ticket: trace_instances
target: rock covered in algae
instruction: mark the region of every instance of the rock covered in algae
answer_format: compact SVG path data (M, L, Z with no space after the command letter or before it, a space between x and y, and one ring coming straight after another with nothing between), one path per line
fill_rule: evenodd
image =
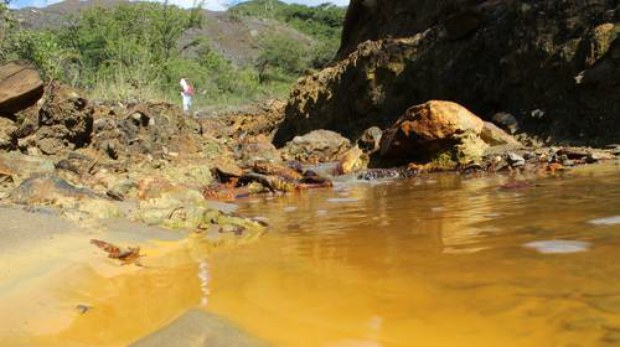
M192 230L201 229L206 230L212 225L218 225L222 227L231 226L251 230L264 228L261 224L245 218L234 215L231 206L225 204L206 201L200 191L189 189L177 188L179 189L164 193L159 197L146 200L140 202L135 218L142 222L151 225L159 225L173 229L187 229Z

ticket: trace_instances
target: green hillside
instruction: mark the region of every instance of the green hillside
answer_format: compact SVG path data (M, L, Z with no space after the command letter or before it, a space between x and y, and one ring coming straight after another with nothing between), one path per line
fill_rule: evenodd
M196 89L195 102L200 106L233 105L270 97L286 96L290 86L306 69L324 66L331 60L337 49L344 9L325 5L314 7L291 5L276 1L256 0L233 7L223 18L201 10L186 10L164 4L143 2L127 3L120 2L109 6L87 6L73 11L64 4L61 12L70 14L50 20L52 16L57 16L58 10L47 12L43 9L33 23L54 23L54 25L30 25L17 14L12 17L21 19L11 21L1 45L2 60L25 59L36 65L47 79L57 79L88 91L93 98L104 100L158 100L175 101L178 97L177 80L183 76L189 77ZM236 26L258 33L252 42L243 42L258 51L240 59L217 49L223 45L221 35L216 38L209 35L215 25L228 26L219 30L226 32ZM226 45L235 48L237 37L224 37ZM266 23L259 27L251 23Z
M339 45L346 8L340 7L326 3L315 7L311 7L297 4L289 4L276 0L254 0L237 5L228 11L234 16L250 16L264 18L270 18L286 24L318 40L320 44L315 53L311 62L314 67L320 67L325 65L333 58L333 54L337 51Z

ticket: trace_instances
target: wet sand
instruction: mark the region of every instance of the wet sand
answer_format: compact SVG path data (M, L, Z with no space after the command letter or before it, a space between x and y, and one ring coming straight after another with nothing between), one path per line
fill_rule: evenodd
M15 346L80 346L91 345L124 346L174 322L171 326L147 339L140 345L149 346L163 345L161 341L170 338L179 339L182 335L188 344L226 346L228 341L252 341L232 325L214 315L186 311L199 306L202 296L198 265L199 258L206 254L205 245L194 239L190 233L163 229L135 223L122 219L98 221L96 225L89 221L71 221L52 210L42 208L28 209L3 206L0 210L0 219L3 223L0 233L0 305L0 344ZM89 243L93 237L123 246L140 245L145 255L140 261L143 266L125 265L107 257L104 252Z

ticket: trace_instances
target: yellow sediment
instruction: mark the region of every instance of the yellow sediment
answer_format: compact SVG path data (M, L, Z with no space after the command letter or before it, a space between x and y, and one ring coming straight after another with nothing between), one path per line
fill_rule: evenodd
M111 259L107 259L104 253L91 246L93 255L78 262L67 262L56 270L34 278L24 278L19 281L13 281L14 285L4 289L0 301L2 312L0 316L0 342L5 345L69 346L74 345L125 345L161 327L201 301L201 293L196 262L192 259L186 241L163 243L143 250L145 257L140 260L143 266L123 265Z

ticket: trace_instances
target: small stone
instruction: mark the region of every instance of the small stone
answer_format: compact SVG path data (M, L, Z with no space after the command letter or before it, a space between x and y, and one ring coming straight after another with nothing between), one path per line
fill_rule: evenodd
M519 125L517 119L511 114L505 112L501 112L496 114L492 118L493 122L495 123L511 134L515 134L519 129Z
M92 306L87 305L83 304L80 304L76 305L76 308L80 314L84 314L91 310L92 308Z
M575 166L575 162L571 160L570 160L567 159L562 161L562 165L568 167Z
M540 119L544 117L545 116L545 112L543 110L539 109L536 109L531 112L531 117L536 119Z
M511 152L512 153L508 153L507 159L509 163L512 167L520 167L525 165L525 159L521 156L515 153Z
M589 163L595 163L599 161L600 159L600 157L596 154L589 154L586 158L586 162Z
M532 152L527 152L523 154L523 158L526 160L530 160L536 157L536 155Z

